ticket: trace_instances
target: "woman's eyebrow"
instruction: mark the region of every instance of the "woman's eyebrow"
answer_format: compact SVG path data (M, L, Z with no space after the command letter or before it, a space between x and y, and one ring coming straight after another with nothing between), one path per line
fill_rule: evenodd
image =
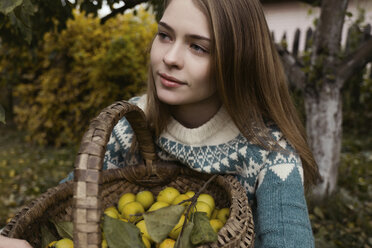
M210 39L206 37L198 35L192 34L186 36L193 39L204 40L210 42Z
M188 34L190 35L185 35L189 38L194 39L205 40L209 42L210 42L210 39L206 37L200 35L192 34ZM174 29L166 23L161 21L157 24L165 28L166 29L170 30L173 34L174 33Z

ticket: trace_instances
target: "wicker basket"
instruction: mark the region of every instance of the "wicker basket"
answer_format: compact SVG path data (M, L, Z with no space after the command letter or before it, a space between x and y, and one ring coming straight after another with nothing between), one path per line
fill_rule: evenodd
M104 109L91 123L88 130L84 136L75 163L75 176L74 181L67 182L50 189L21 210L7 225L1 234L10 237L26 239L35 248L41 246L41 234L40 227L44 224L48 225L50 219L58 221L74 221L74 248L99 248L101 241L100 221L103 209L116 203L122 194L128 192L136 193L142 190L149 190L157 195L163 187L172 186L183 192L191 190L198 191L211 175L197 172L179 164L161 161L157 159L152 138L144 118L144 113L136 106L124 101L120 101ZM217 207L230 207L230 215L225 225L218 233L218 242L199 247L253 247L254 237L252 212L248 204L246 193L238 181L231 175L219 175L208 186L205 192L211 194L215 199ZM133 167L128 166L122 169L102 170L103 159L107 143L114 126L124 115L127 119L135 132L144 162Z

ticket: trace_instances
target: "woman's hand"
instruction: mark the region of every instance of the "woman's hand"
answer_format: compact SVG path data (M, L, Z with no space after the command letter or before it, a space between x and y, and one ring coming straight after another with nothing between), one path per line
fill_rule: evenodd
M0 235L0 248L32 248L32 246L25 240L9 238L4 236Z

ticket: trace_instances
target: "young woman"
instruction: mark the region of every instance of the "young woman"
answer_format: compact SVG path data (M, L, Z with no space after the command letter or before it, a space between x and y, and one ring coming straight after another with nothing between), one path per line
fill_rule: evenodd
M196 170L209 173L234 173L247 191L249 200L252 206L255 224L255 247L315 247L304 194L304 187L309 187L318 178L318 170L307 144L304 131L288 92L286 78L281 63L270 36L263 12L258 0L170 0L165 3L165 12L159 23L158 32L152 43L150 58L150 65L147 95L131 100L144 110L156 138L159 156L166 160L177 160ZM121 167L138 161L130 152L132 131L126 120L122 119L114 129L109 143L104 165L106 169Z
M225 173L234 174L246 189L253 212L255 224L255 247L315 247L303 189L314 183L318 176L318 170L306 142L304 130L293 105L287 88L286 77L274 45L271 40L262 9L258 0L165 0L165 13L159 22L158 31L151 47L147 94L130 100L144 110L153 132L159 157L165 160L177 160L195 170L210 173ZM131 143L134 133L124 117L114 128L105 154L104 169L117 168L136 163L140 159L138 153L131 153Z

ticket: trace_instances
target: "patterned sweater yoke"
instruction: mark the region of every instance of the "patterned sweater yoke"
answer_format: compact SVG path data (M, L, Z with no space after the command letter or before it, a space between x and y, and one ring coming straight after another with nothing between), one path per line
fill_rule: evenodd
M301 162L298 155L276 126L269 127L270 134L282 149L270 151L248 141L240 132L228 114L225 108L221 107L217 114L200 127L193 129L187 128L172 118L166 129L155 142L157 146L157 153L162 160L176 160L197 171L211 173L220 173L233 174L246 189L249 201L252 207L255 224L255 247L315 247L305 199L303 185L303 171ZM111 135L104 161L104 169L118 168L131 164L136 164L140 158L138 154L134 156L129 153L133 135L133 131L126 119L124 117L115 127ZM146 95L129 100L143 109L146 107Z

